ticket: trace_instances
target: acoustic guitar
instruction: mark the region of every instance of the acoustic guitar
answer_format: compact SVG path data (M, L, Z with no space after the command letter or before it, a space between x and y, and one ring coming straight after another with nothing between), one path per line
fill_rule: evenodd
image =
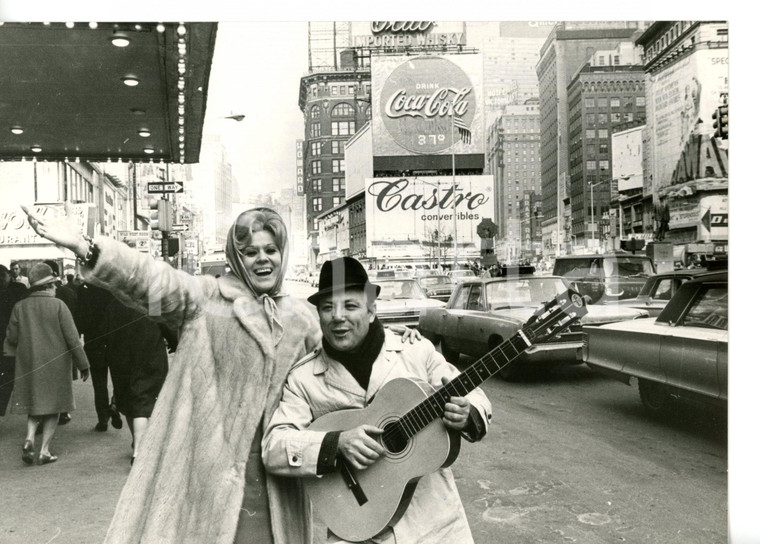
M517 333L481 358L448 383L436 390L427 383L416 379L400 378L391 380L379 390L367 408L341 410L324 415L313 422L308 429L320 431L344 431L367 423L385 430L379 438L385 452L377 461L366 469L358 471L339 460L339 470L316 478L306 478L302 480L308 492L315 512L331 531L344 540L358 542L370 539L398 521L408 507L419 479L453 463L459 451L460 433L450 431L443 423L444 406L451 396L464 396L517 359L531 345L550 339L587 313L585 302L579 293L569 290L542 306Z

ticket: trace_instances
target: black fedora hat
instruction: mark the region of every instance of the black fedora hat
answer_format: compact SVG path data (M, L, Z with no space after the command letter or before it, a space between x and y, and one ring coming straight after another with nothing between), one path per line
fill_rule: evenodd
M370 289L374 289L376 297L380 292L380 286L370 283L368 276L362 264L356 259L349 257L341 257L324 263L321 268L318 287L318 291L307 298L309 302L316 306L321 298L335 291L339 291L353 288L357 288L366 290Z

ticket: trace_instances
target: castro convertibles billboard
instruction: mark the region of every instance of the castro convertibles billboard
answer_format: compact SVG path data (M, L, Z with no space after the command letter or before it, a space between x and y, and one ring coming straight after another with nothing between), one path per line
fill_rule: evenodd
M479 223L485 218L494 218L493 175L480 176L456 176L456 189L450 177L441 176L372 178L365 180L366 235L368 255L372 255L371 246L376 241L400 243L425 241L435 244L437 230L443 240L453 237L455 216L456 220L457 239L459 243L480 243L476 230Z
M373 157L416 157L443 155L484 155L484 125L482 56L478 54L454 55L394 56L374 56L372 60ZM456 167L463 168L470 166L465 162ZM420 164L430 166L429 162L421 161Z

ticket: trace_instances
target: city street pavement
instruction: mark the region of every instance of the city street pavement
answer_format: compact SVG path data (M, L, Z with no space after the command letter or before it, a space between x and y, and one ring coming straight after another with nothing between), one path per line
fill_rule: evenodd
M477 544L568 543L605 544L614 543L711 544L727 541L727 425L725 411L690 405L678 405L666 417L653 417L642 407L635 389L596 374L583 364L509 383L495 377L483 386L493 405L493 420L489 434L478 444L463 443L462 452L452 468ZM0 544L97 544L103 541L120 491L129 472L130 436L127 428L98 433L92 430L96 422L90 382L75 381L74 388L77 407L70 424L59 428L51 448L61 459L56 463L40 467L24 465L20 458L26 423L25 416L7 415L0 423ZM315 290L306 284L288 285L293 296L306 296ZM462 368L473 361L465 358Z

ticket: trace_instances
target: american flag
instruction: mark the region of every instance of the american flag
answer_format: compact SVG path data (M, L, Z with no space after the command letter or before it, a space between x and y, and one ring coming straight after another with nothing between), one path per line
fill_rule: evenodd
M462 139L465 144L471 144L471 132L469 128L461 118L454 113L453 118L453 124L457 129Z

